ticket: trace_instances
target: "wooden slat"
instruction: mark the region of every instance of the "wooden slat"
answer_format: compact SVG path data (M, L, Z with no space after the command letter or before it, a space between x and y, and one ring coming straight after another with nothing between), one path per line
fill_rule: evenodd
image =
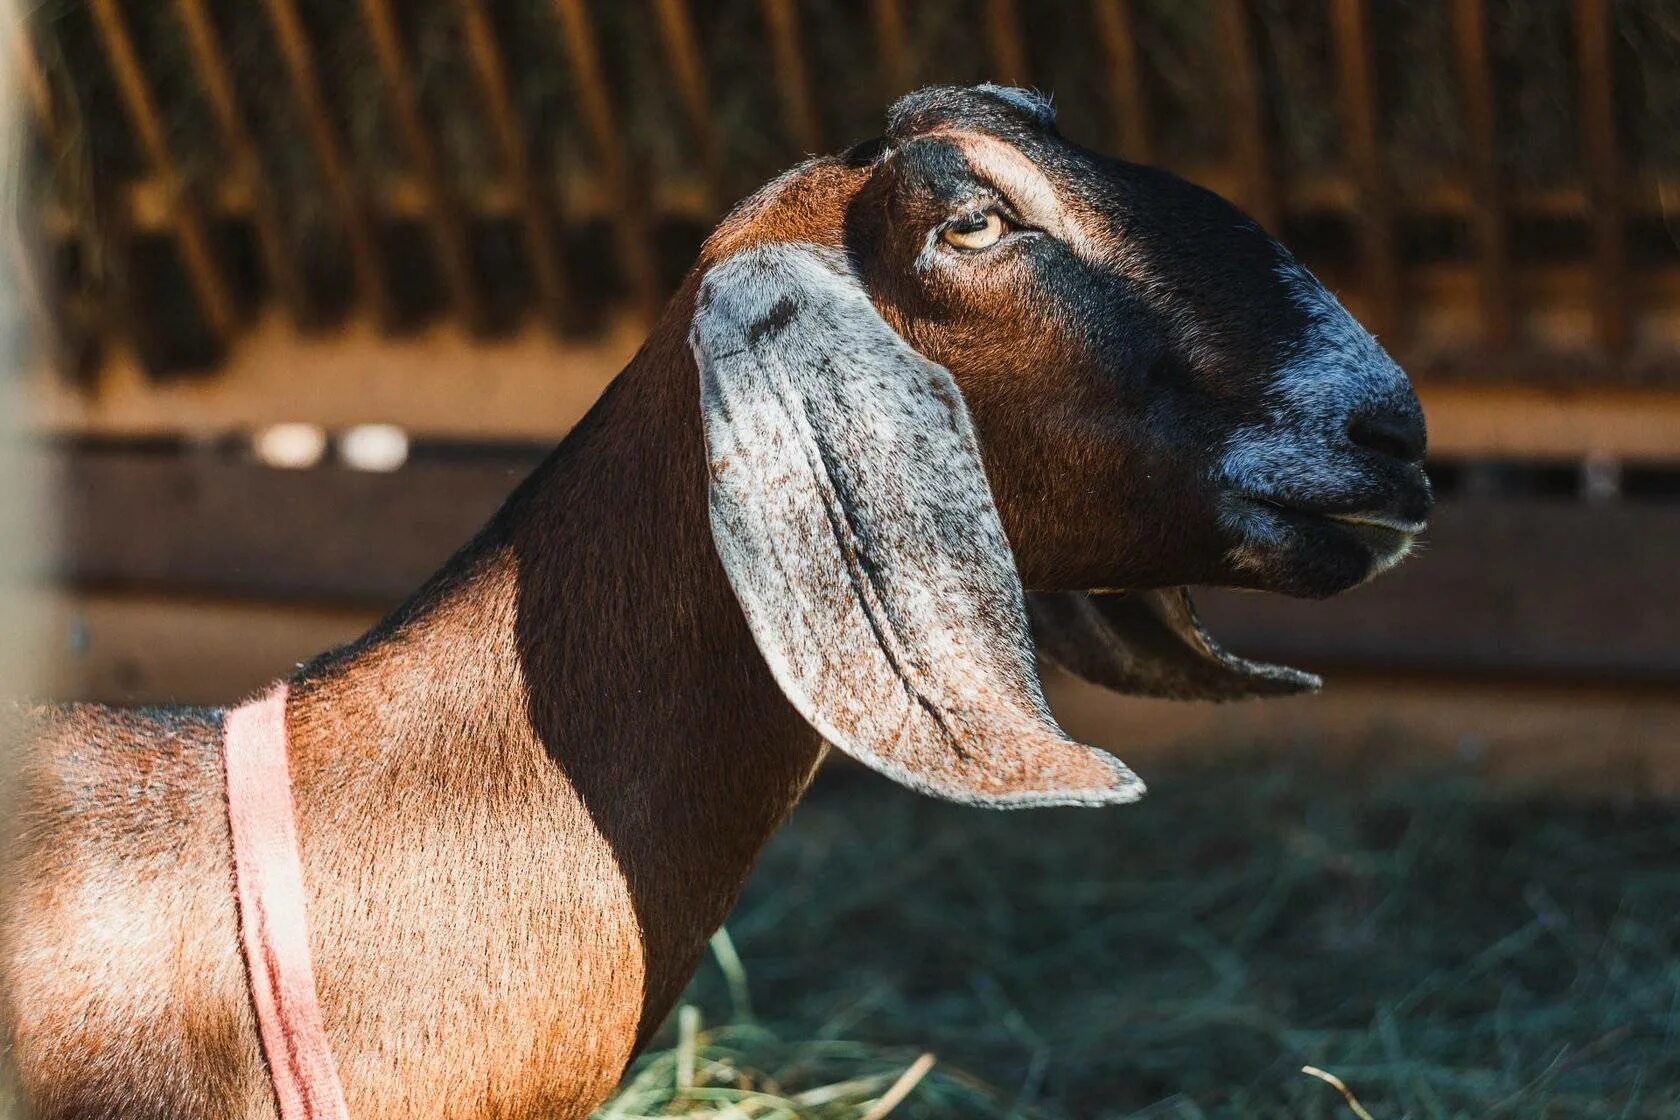
M251 219L268 278L295 322L306 320L309 301L304 279L289 248L277 204L264 169L260 150L246 123L212 18L203 0L176 0L176 9L185 30L196 72L243 193L252 200Z
M1271 167L1266 134L1265 89L1257 55L1247 0L1215 0L1225 88L1225 103L1232 159L1241 188L1241 203L1267 230L1276 233L1280 216L1277 189Z
M601 170L604 187L614 207L614 231L620 263L626 277L634 307L650 318L657 312L661 293L639 185L632 178L624 131L619 127L601 61L595 31L583 0L552 0L583 114Z
M686 123L695 143L703 171L707 194L704 204L708 212L716 212L722 189L722 143L717 124L710 85L687 0L653 0L664 51L673 73Z
M1673 594L1673 573L1680 570L1680 508L1669 502L1590 504L1560 499L1466 499L1444 502L1431 521L1425 548L1417 556L1365 587L1321 603L1233 593L1210 593L1201 598L1204 617L1233 646L1266 658L1299 662L1310 667L1353 665L1373 668L1476 672L1582 679L1680 681L1680 597Z
M67 201L89 213L100 209L93 200L96 193L109 188L89 176L54 176L50 196L37 200L35 213L8 215L4 237L15 260L28 309L37 317L34 328L42 344L29 353L46 356L53 368L63 371L74 386L82 386L99 355L101 336L109 326L103 290L63 292L47 252L55 236L43 214L65 206ZM74 107L61 113L40 63L28 25L9 5L0 11L0 21L12 21L4 28L11 37L5 48L17 71L48 158L59 165L68 161L73 136L82 126ZM87 230L70 231L68 238L87 238ZM75 194L69 201L61 196L68 190Z
M1596 320L1599 345L1609 354L1621 354L1630 342L1624 209L1622 194L1622 156L1618 141L1615 102L1615 68L1612 54L1610 0L1578 0L1574 3L1582 161L1589 188L1596 286Z
M1444 502L1432 522L1427 549L1381 580L1325 603L1270 596L1207 593L1202 606L1212 628L1242 650L1317 667L1340 665L1623 680L1680 681L1680 598L1672 594L1673 573L1680 568L1680 507L1662 503L1591 504L1560 500L1466 498ZM342 603L391 603L407 593L468 538L543 454L544 447L491 460L416 461L395 474L364 474L333 467L289 473L226 457L98 448L43 451L57 480L55 578L75 585L141 588Z
M483 0L457 0L466 44L480 92L508 179L519 200L525 229L525 245L545 316L551 327L560 328L567 320L572 284L560 254L559 229L552 200L532 160L527 131L512 96L502 55Z
M305 335L273 317L257 321L216 378L153 382L129 353L118 349L102 372L98 394L84 392L41 365L28 371L29 404L37 430L65 434L204 435L283 421L308 420L334 426L370 421L393 422L422 435L504 440L555 439L577 419L640 345L645 329L629 317L616 320L602 336L567 343L531 329L487 345L463 331L444 327L413 337L387 339L362 324L329 337ZM1453 382L1420 378L1417 385L1429 418L1431 451L1438 455L1569 458L1597 454L1666 463L1680 462L1680 390Z
M1369 327L1386 341L1397 334L1401 325L1400 265L1394 233L1392 198L1378 130L1379 97L1369 27L1368 0L1332 0L1331 11L1335 36L1345 148L1358 186L1359 200L1355 210L1363 266L1362 287L1367 293Z
M472 535L538 459L534 453L511 463L412 463L393 475L357 472L330 465L306 471L277 471L251 461L165 452L94 449L52 452L48 478L58 517L51 570L68 585L147 589L348 605L389 605L407 594Z
M486 311L473 260L471 246L458 197L443 174L419 100L401 34L389 0L361 0L361 9L401 140L425 198L427 226L454 306L475 328L486 325Z
M358 295L367 311L384 319L395 312L375 236L373 216L344 153L327 108L312 50L294 0L263 0L275 33L323 182L335 206L346 238Z
M1076 738L1112 748L1148 778L1169 767L1265 752L1298 758L1304 746L1329 759L1356 761L1375 773L1413 767L1465 769L1532 789L1537 783L1578 797L1586 792L1671 798L1680 793L1680 753L1672 731L1680 721L1680 697L1658 691L1338 671L1317 695L1239 704L1190 703L1122 697L1045 668L1046 692L1059 719ZM32 595L26 603L48 639L33 654L31 696L52 700L137 704L226 705L243 698L295 665L366 631L377 621L378 611L245 600L107 592L51 591Z
M117 85L128 119L138 136L154 175L165 185L165 195L182 260L207 329L217 340L225 341L235 329L238 312L213 249L204 220L178 172L163 131L155 100L115 0L91 0L90 10L104 52Z
M1155 149L1150 121L1148 96L1137 42L1136 25L1131 0L1094 0L1092 10L1096 33L1101 44L1109 78L1109 92L1116 121L1116 138L1120 151L1130 159L1144 163L1153 162Z
M1410 769L1478 775L1525 789L1549 788L1572 798L1604 794L1672 798L1680 794L1680 748L1673 731L1680 723L1680 701L1671 690L1588 686L1567 682L1518 682L1442 674L1367 674L1341 669L1330 675L1321 694L1223 705L1121 697L1059 674L1045 679L1047 695L1060 721L1075 738L1111 748L1148 780L1170 766L1216 764L1220 758L1251 759L1256 752L1299 760L1306 751L1317 757L1354 762L1362 774Z
M1473 203L1469 216L1476 243L1483 327L1487 341L1495 347L1508 345L1515 335L1515 311L1511 279L1509 222L1498 159L1498 138L1492 70L1487 41L1487 15L1484 0L1454 0L1454 26L1460 91L1463 108L1467 159Z
M30 604L48 619L46 648L40 650L36 693L46 699L132 704L227 705L245 697L311 657L363 633L377 621L379 612L365 608L316 607L305 604L137 594L51 591L32 596Z
M19 215L9 213L0 218L0 239L16 282L17 294L33 331L54 347L60 344L58 318L54 315L48 284L39 265L39 248ZM35 126L49 151L57 152L60 139L56 110L45 77L38 64L22 18L7 4L0 8L0 37L4 37L4 57L11 62L11 70L29 103Z
M1680 753L1672 731L1680 722L1680 697L1652 690L1513 683L1450 677L1336 672L1317 695L1241 704L1188 703L1121 697L1046 668L1045 688L1059 720L1078 739L1111 747L1148 778L1167 767L1263 752L1297 758L1305 746L1328 758L1356 760L1377 772L1416 766L1465 770L1531 787L1539 783L1580 797L1584 792L1673 797L1680 793ZM128 704L232 704L313 655L364 633L379 617L376 610L138 593L52 591L31 596L27 603L48 639L34 654L30 695L44 699Z
M15 11L9 2L0 11L0 33L7 37L6 51L20 85L29 103L37 127L50 148L56 149L59 139L57 114L49 85L36 57L28 28L21 13Z
M1027 62L1021 22L1014 0L987 0L985 18L987 53L993 67L993 80L1002 84L1020 86L1029 82L1029 68Z
M789 138L802 154L814 154L823 151L823 135L800 31L797 10L793 0L760 0L770 39L770 54L785 127Z
M911 89L914 81L915 68L909 45L903 10L898 0L872 0L871 9L876 48L880 59L880 67L884 88L883 93L886 100L894 99Z

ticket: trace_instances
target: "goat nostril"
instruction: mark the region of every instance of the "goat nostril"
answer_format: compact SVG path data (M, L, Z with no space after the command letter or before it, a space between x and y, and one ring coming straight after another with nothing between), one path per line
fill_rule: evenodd
M1347 429L1348 439L1355 445L1371 452L1407 463L1418 463L1424 458L1426 435L1420 418L1409 413L1382 412L1378 413L1357 413L1349 421Z

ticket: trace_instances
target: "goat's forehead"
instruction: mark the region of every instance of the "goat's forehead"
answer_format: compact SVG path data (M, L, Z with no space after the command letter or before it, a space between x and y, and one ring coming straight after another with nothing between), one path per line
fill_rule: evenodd
M889 109L887 135L895 140L908 140L917 135L949 128L965 128L1041 132L1054 131L1055 112L1048 98L1033 91L1012 87L984 84L972 87L931 87L906 95Z

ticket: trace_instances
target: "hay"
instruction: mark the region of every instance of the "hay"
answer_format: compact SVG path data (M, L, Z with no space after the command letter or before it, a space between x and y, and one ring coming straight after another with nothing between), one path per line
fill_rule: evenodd
M1671 1117L1680 1103L1680 880L1680 807L1590 804L1498 795L1464 777L1371 780L1309 767L1251 765L1153 776L1151 798L1123 810L992 814L919 800L869 776L831 774L772 845L729 924L762 1026L731 1010L730 977L708 963L685 998L722 1029L689 1029L697 1087L719 1089L717 1098L677 1092L678 1038L673 1024L603 1115L718 1115L723 1104L746 1100L746 1115L853 1120L925 1051L939 1060L893 1117L1351 1117L1334 1086L1300 1071L1307 1064L1340 1079L1374 1117Z

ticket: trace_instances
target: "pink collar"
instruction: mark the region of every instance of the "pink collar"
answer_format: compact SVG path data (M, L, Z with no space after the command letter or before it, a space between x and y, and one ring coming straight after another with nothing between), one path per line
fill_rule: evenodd
M283 682L260 697L226 713L223 754L242 947L249 974L250 989L281 1120L348 1120L348 1109L324 1026L311 962L295 809L288 766L285 715L287 688Z

